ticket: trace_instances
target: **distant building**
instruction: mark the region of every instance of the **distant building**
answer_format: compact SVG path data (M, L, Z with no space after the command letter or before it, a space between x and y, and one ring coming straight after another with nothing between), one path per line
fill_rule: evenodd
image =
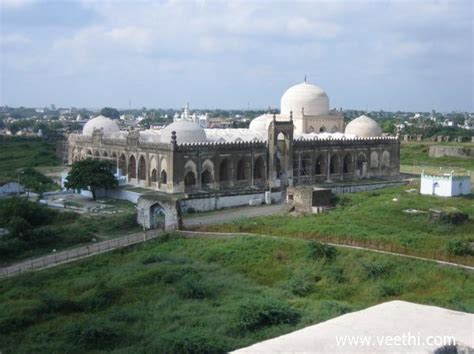
M420 193L424 195L432 195L448 197L463 195L469 195L471 192L471 184L470 175L456 175L454 172L435 175L436 174L425 174L423 171L421 176Z
M5 181L1 182L0 180L0 197L4 197L10 195L18 194L20 193L24 193L24 187L16 182L14 181Z

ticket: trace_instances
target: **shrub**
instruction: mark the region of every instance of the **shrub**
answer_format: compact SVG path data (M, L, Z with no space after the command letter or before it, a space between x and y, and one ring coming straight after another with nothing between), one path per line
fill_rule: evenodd
M179 296L183 298L194 299L203 299L212 295L212 291L208 284L204 283L201 277L194 275L187 275L181 282L176 289Z
M293 324L297 322L300 316L300 314L286 303L273 299L263 298L261 299L254 299L246 302L240 305L238 313L238 324L241 329L250 330L255 330L263 327L281 324Z
M194 328L190 329L181 329L168 333L162 334L156 338L152 344L148 349L147 352L164 353L207 353L211 354L216 353L225 353L229 351L230 345L223 339L217 339L214 332L208 332L198 328Z
M311 240L308 245L309 249L309 255L311 259L320 260L320 259L331 260L335 258L337 254L337 249L333 246L324 244L320 242L313 240Z
M88 310L100 310L108 307L115 303L119 299L122 294L122 290L119 288L110 286L103 282L100 282L96 287L92 293L84 300L84 304Z
M380 277L389 273L391 268L389 264L378 262L373 262L371 263L363 263L362 265L368 277L371 278L375 279Z
M66 330L69 341L77 346L78 348L82 348L88 350L101 350L112 349L117 346L123 338L125 334L115 323L101 319L95 319L86 321L82 323L76 323L69 325Z
M41 305L40 308L40 313L54 313L58 312L63 313L73 312L80 309L79 305L75 302L64 298L60 296L47 293L41 293L40 296Z
M154 254L156 255L152 255L148 256L142 260L142 264L146 265L149 264L160 262L164 260L163 256L162 256L158 254Z
M295 295L302 296L304 296L310 293L313 289L313 284L311 280L311 276L308 274L302 273L304 274L296 274L287 282L286 287L289 291Z
M474 253L473 249L472 249L469 241L463 240L450 240L447 245L447 250L449 254L459 256L466 256L470 255Z
M387 297L398 296L402 294L403 290L403 286L400 284L382 284L379 289L379 295L382 297Z
M333 281L339 284L344 283L348 280L345 276L344 273L344 269L341 267L332 267L328 269L328 277Z

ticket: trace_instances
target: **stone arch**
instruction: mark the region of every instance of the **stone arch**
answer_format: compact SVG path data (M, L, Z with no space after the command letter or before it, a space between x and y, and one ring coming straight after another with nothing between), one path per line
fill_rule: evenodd
M207 159L202 163L201 174L201 186L206 187L210 187L210 186L214 181L214 166L213 162L209 159Z
M213 177L211 172L209 169L205 169L201 174L201 184L203 187L211 185L213 182Z
M246 158L242 158L238 160L237 165L237 172L236 177L238 181L246 180L249 178L248 163L248 162Z
M220 163L219 168L219 181L225 182L223 181L229 181L231 178L231 172L230 168L231 166L230 162L228 158L224 158Z
M325 126L321 126L319 130L319 132L322 132L320 133L325 132L327 131L327 130Z
M108 157L108 155L107 151L103 151L102 154L103 157Z
M277 141L285 141L283 140L287 139L287 135L283 132L279 132L281 133L278 133L277 137Z
M142 155L141 155L138 162L138 179L141 180L146 180L147 169L145 157Z
M275 153L274 160L276 174L276 178L280 178L282 172L281 161L278 155L276 154Z
M100 159L100 154L99 150L96 150L94 153L94 157L97 157L95 158L99 157Z
M145 196L141 195L137 201L137 222L148 229L163 226L167 230L181 229L182 225L180 201L170 201L158 200L151 196Z
M157 172L156 168L153 168L151 171L150 177L150 181L153 182L157 182L158 180Z
M166 184L167 182L167 174L166 170L163 169L160 174L160 181L159 179L160 184Z
M129 159L128 168L128 177L131 178L136 178L136 159L134 155L131 155Z
M381 157L381 165L382 169L386 169L390 167L390 153L386 150L384 150Z
M311 126L309 127L307 132L310 133L314 133L315 130L313 126Z
M312 171L312 167L311 166L312 162L312 158L310 154L306 153L301 156L301 176L310 176Z
M338 155L337 154L333 154L330 159L330 174L336 174L340 173L340 160Z
M326 173L326 159L324 155L322 154L318 156L315 163L315 175L325 175Z
M265 164L263 158L260 156L255 160L254 165L254 179L261 179L265 178Z
M122 153L119 158L119 174L121 175L125 175L127 171L127 163L126 156Z
M353 163L352 156L349 152L345 154L343 162L343 173L352 173L353 169Z
M196 163L192 160L188 160L185 164L184 168L185 174L190 171L194 173L196 176L197 172L197 168Z
M361 152L358 155L356 165L357 163L356 167L359 172L359 176L363 176L364 164L365 166L367 162L367 158L365 154Z
M337 126L333 126L331 129L331 133L334 133L338 131L338 130Z
M194 187L196 184L196 173L195 175L194 171L188 171L185 175L184 180L185 186L188 187Z
M93 153L92 153L91 149L87 149L86 154L86 158L88 158L92 157Z
M373 169L378 168L379 166L379 156L378 152L374 151L372 151L370 155L370 168Z

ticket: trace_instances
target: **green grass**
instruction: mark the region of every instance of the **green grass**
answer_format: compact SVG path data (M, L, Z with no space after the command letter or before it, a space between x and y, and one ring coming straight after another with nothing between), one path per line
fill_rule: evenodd
M474 170L474 159L470 158L442 157L436 158L429 157L429 146L434 145L446 146L446 145L470 147L474 146L472 143L447 143L425 142L402 142L400 152L400 165L413 166L414 162L418 166L433 166L451 168L455 167L470 170Z
M143 244L87 259L76 263L0 281L0 347L4 353L57 352L97 352L101 351L182 353L187 352L224 352L241 347L382 302L398 299L439 306L474 313L474 275L458 269L443 267L430 263L353 250L339 249L330 257L320 257L306 240L255 237L199 238L171 238L166 241L154 240Z
M347 194L340 197L337 207L323 214L302 216L285 216L279 215L237 220L233 224L214 225L206 228L213 231L235 231L263 233L293 237L301 236L325 240L327 238L337 241L342 239L381 244L419 252L425 255L431 255L435 252L441 254L446 252L449 241L454 239L473 242L474 238L474 200L473 196L446 198L430 196L423 196L416 193L406 193L408 189L419 189L419 185L414 185L360 193ZM447 208L454 207L469 215L469 220L463 224L454 225L431 220L429 209L434 208ZM413 215L404 213L405 209L419 209L427 213Z
M48 222L37 226L29 220L26 221L34 226L30 236L22 238L16 235L3 236L0 240L0 265L4 265L23 260L23 259L51 253L53 249L60 250L74 247L95 241L123 236L130 233L139 232L141 229L136 222L136 212L132 203L120 202L110 202L107 199L106 204L109 208L121 207L124 212L116 214L105 215L101 214L97 215L79 214L51 209L44 206L29 202L48 218ZM0 203L0 210L7 205L10 199L2 199ZM9 228L9 221L7 217L4 226Z
M48 166L56 166L60 164L60 162L55 155L55 144L39 138L23 137L16 137L0 136L0 179L5 180L16 179L17 177L18 170L29 167Z

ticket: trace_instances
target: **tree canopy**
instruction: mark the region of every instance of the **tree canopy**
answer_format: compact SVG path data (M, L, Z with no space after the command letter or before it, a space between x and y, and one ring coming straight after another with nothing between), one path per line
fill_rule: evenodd
M100 112L100 114L106 117L113 119L119 119L120 117L120 113L117 109L109 107L104 107Z
M98 188L108 189L116 187L118 183L112 171L112 165L109 161L105 161L89 159L74 162L67 178L65 185L66 188L75 189L88 189L92 194L94 200L96 200L96 192Z

